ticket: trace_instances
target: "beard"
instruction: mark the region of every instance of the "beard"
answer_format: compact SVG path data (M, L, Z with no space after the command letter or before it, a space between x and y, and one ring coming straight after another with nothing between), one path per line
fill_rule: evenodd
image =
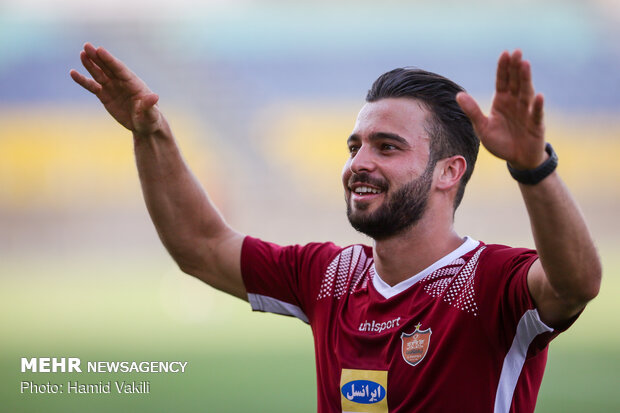
M362 213L369 205L364 205L355 213L352 209L350 199L347 199L347 216L354 229L376 240L386 239L403 232L415 225L423 216L427 206L435 163L430 161L422 175L404 185L388 197L374 212L367 214ZM370 178L366 173L351 175L350 183L359 182L373 184L386 192L388 183Z

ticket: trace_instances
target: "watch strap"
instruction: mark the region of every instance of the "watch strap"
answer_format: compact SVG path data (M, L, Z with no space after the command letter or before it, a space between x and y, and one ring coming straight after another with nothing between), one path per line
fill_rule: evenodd
M558 162L558 157L550 143L546 143L545 150L550 156L540 165L534 169L522 170L516 169L507 164L508 169L512 177L517 181L523 184L530 185L535 185L552 173L557 168Z

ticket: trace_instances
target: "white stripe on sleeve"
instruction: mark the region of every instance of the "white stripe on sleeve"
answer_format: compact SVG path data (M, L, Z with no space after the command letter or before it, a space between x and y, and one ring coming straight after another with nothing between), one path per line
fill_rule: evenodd
M516 333L511 346L504 360L496 394L495 402L494 413L508 413L510 409L515 389L523 367L527 354L530 345L537 335L554 330L541 321L537 310L533 309L525 312L521 318L517 326Z
M287 315L296 317L306 323L310 323L307 317L300 307L268 296L257 294L248 293L248 300L253 310L258 311L269 312L277 314Z

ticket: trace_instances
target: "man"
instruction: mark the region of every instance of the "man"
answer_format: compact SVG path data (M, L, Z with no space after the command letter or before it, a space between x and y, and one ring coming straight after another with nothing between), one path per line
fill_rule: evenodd
M395 412L533 412L545 364L547 343L575 320L588 301L597 295L601 277L600 262L581 213L555 171L558 158L544 139L543 97L534 93L529 66L519 51L502 53L498 65L495 95L489 117L483 115L475 101L453 82L432 73L402 68L382 75L371 88L348 142L350 154L342 173L349 220L356 229L374 238L372 247L357 245L341 248L330 243L283 247L245 236L229 228L183 161L170 129L157 105L158 97L121 62L104 49L86 44L80 58L92 79L71 70L72 79L98 97L113 117L133 133L137 165L145 200L161 240L182 270L218 289L249 301L255 310L294 315L311 325L315 342L319 412ZM479 146L476 134L491 153L506 161L520 188L530 219L537 251L481 243L455 234L452 219L473 168Z

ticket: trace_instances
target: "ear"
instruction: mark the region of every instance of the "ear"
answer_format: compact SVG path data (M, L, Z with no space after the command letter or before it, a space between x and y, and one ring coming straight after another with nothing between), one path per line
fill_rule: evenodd
M467 167L467 163L463 156L459 155L454 155L454 156L442 159L438 161L435 169L436 175L436 187L441 190L449 190L454 187L458 187L461 178L465 172Z

